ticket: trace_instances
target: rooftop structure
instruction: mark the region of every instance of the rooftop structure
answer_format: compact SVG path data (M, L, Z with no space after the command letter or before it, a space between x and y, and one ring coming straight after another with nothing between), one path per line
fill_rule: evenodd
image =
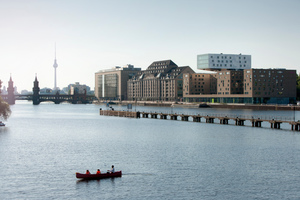
M222 54L205 54L197 55L197 69L205 69L203 70L210 69L215 69L213 70L222 69L232 69L236 70L245 69L250 69L251 67L251 55L233 54L226 54L220 53Z

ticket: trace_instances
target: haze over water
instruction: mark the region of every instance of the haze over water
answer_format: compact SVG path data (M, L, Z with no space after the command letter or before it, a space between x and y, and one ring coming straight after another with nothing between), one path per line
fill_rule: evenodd
M17 101L16 105L11 106L12 115L6 123L6 127L0 127L0 199L300 199L300 193L300 144L300 133L289 130L290 126L283 126L283 130L270 129L267 123L264 128L253 128L249 126L221 125L217 123L213 124L153 119L136 119L100 116L98 108L107 109L102 105L82 105L62 104L58 105L45 103L34 107L31 102ZM287 117L295 114L290 111L266 111L199 109L193 109L173 108L172 112L226 113L235 114L281 116ZM75 176L75 172L83 172L87 169L94 173L99 167L104 173L113 163L117 170L122 170L124 175L120 178L86 181L78 181ZM132 107L140 111L146 110L171 112L170 108L148 107ZM117 110L127 108L115 106ZM297 111L294 116L299 119Z

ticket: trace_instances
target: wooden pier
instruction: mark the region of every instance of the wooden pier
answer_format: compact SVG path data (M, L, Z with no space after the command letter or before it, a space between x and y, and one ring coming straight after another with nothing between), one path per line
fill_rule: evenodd
M251 122L253 128L254 127L262 127L262 122L266 122L270 124L270 128L275 129L280 129L283 123L292 125L291 126L291 130L300 131L300 121L283 120L275 119L266 119L250 117L246 118L246 117L219 116L199 115L201 114L195 115L184 114L168 113L146 112L119 111L115 110L101 110L100 108L100 115L111 116L126 117L137 118L141 118L164 119L177 120L181 119L181 121L190 121L191 118L193 123L194 122L201 122L201 118L204 118L206 123L215 123L215 119L219 120L220 124L225 124L223 125L229 124L229 120L233 120L234 121L236 126L243 126L245 125L245 121L247 121Z
M109 116L127 117L134 118L140 118L140 112L136 112L122 111L106 110L104 110L100 109L100 115Z

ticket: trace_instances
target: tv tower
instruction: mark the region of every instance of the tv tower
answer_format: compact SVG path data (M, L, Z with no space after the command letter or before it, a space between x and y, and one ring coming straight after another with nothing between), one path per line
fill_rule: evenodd
M58 66L56 59L56 43L55 46L55 57L53 66L54 68L54 90L57 90L58 89L57 86L56 71L56 69Z

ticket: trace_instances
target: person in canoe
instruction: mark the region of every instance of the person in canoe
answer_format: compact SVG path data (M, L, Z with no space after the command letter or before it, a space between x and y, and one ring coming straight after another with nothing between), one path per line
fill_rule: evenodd
M89 170L86 170L86 174L90 174Z
M113 164L111 170L107 170L107 173L114 173L115 171L114 165Z
M97 174L101 174L101 172L99 168L96 173Z

